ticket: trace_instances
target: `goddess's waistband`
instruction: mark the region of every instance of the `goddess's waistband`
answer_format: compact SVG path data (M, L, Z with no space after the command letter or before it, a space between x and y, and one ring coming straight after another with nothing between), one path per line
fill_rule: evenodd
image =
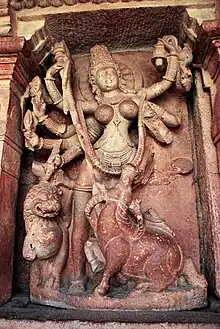
M104 167L108 168L115 169L115 174L120 176L121 172L122 166L132 161L136 153L136 151L135 147L127 147L126 149L122 151L112 152L105 151L101 149L95 150L96 156L97 154L98 159ZM76 184L74 189L80 191L91 192L92 190L92 182L88 184L88 180L87 179L87 184L85 184L85 177L83 177L82 182L81 184L79 179Z
M105 150L101 149L95 150L97 156L100 162L105 166L107 166L113 168L118 168L128 163L132 160L135 155L136 151L137 150L133 147L128 146L127 148L122 151L109 152Z

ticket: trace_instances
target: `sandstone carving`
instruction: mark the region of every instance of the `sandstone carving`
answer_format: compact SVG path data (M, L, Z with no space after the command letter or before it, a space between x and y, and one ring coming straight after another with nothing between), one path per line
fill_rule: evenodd
M85 61L85 67L74 64L68 49L64 42L56 43L53 50L53 65L48 68L44 78L35 76L29 85L24 98L25 109L24 126L25 146L37 154L43 151L44 161L35 160L31 169L40 182L29 191L24 206L24 214L26 234L23 250L24 257L32 262L30 283L32 299L42 303L50 301L51 305L74 307L141 308L155 308L155 301L158 297L158 309L184 309L204 305L206 294L206 281L196 268L191 258L186 256L179 240L165 217L149 205L144 211L142 202L145 197L141 192L144 186L149 187L156 172L156 162L159 166L156 148L160 147L163 152L178 139L175 132L182 125L182 116L180 111L174 111L154 101L160 96L166 95L172 87L182 96L191 88L192 76L189 66L192 61L192 52L187 44L182 49L174 36L164 36L155 46L152 61L156 68L161 74L161 80L147 87L143 82L144 77L133 64L115 58L104 45L95 45L90 52L89 63ZM193 170L192 160L186 156L172 156L165 174L170 184L175 183L180 177L184 180ZM163 182L154 184L160 187ZM119 282L114 286L113 279ZM134 197L139 192L139 198Z

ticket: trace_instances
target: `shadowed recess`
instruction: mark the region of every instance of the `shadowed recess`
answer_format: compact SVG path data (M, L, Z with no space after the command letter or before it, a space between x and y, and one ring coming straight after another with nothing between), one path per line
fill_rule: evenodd
M182 25L187 15L186 8L179 6L175 7L139 8L135 8L112 10L103 10L88 12L51 15L46 17L46 26L53 42L64 40L72 54L82 54L89 53L90 48L97 44L105 44L110 50L146 48L156 43L158 38L168 34L171 34L181 39L180 35L182 31Z

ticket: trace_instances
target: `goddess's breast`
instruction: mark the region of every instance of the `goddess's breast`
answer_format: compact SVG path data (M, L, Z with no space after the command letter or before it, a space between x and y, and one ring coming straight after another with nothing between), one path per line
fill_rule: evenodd
M102 104L98 106L94 113L95 118L100 124L105 125L106 125L113 119L114 115L114 108L110 105L106 104Z
M118 112L121 117L130 121L137 117L138 111L138 107L136 103L130 98L123 100L119 103L119 105L113 107L112 105L108 104L102 104L98 106L94 113L94 115L96 119L100 124L105 125L112 121L115 115L115 109L117 113Z
M127 100L123 100L119 105L119 114L124 118L128 120L132 120L137 117L138 111L138 107L136 103L131 99L125 99Z

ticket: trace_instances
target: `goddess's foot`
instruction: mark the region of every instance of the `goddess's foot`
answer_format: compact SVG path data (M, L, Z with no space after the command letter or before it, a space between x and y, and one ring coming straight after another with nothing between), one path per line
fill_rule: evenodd
M68 294L75 295L79 295L84 293L85 291L85 285L84 280L74 280L70 282L72 283L71 284L68 290Z

